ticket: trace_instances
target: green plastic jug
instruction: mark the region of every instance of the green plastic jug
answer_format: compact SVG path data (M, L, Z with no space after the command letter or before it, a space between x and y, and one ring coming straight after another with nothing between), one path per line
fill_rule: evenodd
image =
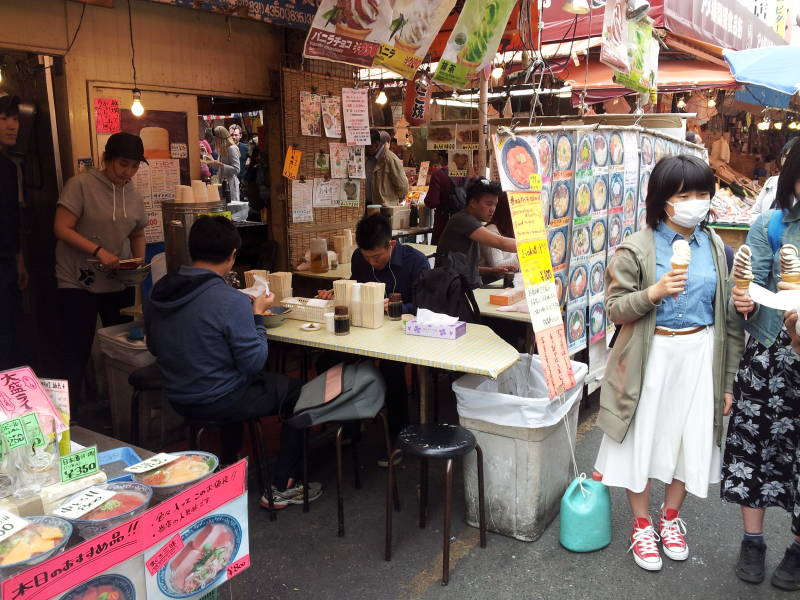
M560 543L566 548L574 552L589 552L601 549L611 542L611 506L609 490L602 482L602 474L594 472L591 479L586 480L585 473L573 480L562 497L560 519Z

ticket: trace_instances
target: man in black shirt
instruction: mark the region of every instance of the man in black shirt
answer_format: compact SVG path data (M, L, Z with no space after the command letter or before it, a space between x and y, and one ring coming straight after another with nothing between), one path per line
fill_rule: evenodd
M19 128L19 98L12 96L1 96L0 101L0 370L8 369L17 365L14 356L15 321L19 300L19 291L27 286L28 276L24 263L20 245L19 198L19 187L16 164L5 154L8 148L15 145Z

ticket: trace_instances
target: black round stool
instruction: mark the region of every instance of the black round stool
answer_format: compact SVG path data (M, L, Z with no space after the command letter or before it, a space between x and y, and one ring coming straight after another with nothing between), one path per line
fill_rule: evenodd
M452 498L452 473L453 459L467 454L474 449L477 454L477 465L479 500L480 547L486 548L486 531L484 498L483 453L472 433L460 426L444 424L421 424L408 426L401 431L398 437L398 447L392 454L388 463L385 536L385 561L391 561L392 521L392 511L391 500L394 487L394 457L401 451L420 458L419 528L425 528L426 522L428 479L428 459L445 460L445 502L443 536L443 565L442 584L447 585L449 581L449 557Z

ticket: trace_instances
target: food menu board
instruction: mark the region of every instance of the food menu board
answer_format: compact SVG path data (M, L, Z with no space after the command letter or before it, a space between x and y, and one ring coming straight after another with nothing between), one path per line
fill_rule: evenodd
M648 132L583 127L574 129L546 129L536 133L511 136L494 135L496 165L503 190L525 194L541 181L540 202L549 218L546 230L555 295L564 313L569 354L604 339L611 340L615 326L607 318L604 299L606 269L609 260L626 237L646 226L646 198L648 181L654 165L660 158L681 153L700 155L699 150Z
M143 199L147 220L147 224L145 228L145 238L146 244L164 241L163 224L163 215L161 207L163 202L175 202L175 191L181 180L180 176L179 159L149 159L149 164L141 162L138 170L132 179L133 186Z

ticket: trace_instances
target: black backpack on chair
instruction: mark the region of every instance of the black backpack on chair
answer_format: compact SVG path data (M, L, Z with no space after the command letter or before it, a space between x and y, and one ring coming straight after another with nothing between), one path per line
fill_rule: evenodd
M480 311L473 292L462 272L466 272L466 257L461 253L451 253L447 255L437 254L437 266L421 273L414 287L414 301L417 308L424 308L435 312L459 317L463 322L480 323Z

